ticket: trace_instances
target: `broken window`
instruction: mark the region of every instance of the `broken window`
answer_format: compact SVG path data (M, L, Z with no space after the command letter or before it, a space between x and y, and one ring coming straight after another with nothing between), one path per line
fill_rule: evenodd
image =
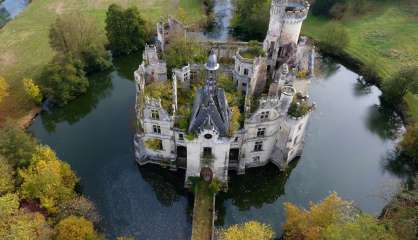
M155 120L159 120L159 111L157 110L151 110L151 118Z
M266 128L258 128L257 133L257 137L264 137L265 136L265 132Z
M255 142L254 149L255 152L263 151L263 142L259 141L261 142Z
M157 134L161 134L161 129L159 125L153 125L153 132Z

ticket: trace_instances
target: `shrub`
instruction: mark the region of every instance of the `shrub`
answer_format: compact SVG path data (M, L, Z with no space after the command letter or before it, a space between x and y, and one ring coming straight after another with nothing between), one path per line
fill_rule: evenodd
M229 125L229 130L228 134L231 138L235 132L240 129L240 124L241 114L239 108L234 106L234 107L231 108L231 117Z
M271 226L260 223L256 221L252 221L239 225L234 225L224 230L220 234L220 240L241 240L243 239L248 240L269 240L273 239L274 234Z
M350 41L350 37L348 32L345 27L341 24L334 22L325 26L324 33L323 41L320 42L320 48L325 52L331 54L339 54L343 52L343 51L348 45Z
M140 13L136 7L132 7L125 10L118 5L113 4L110 5L106 14L106 34L109 42L109 46L112 52L116 56L123 55L127 55L138 51L142 51L144 47L146 38L146 26L145 22L141 16Z
M36 104L40 104L42 101L43 97L39 87L34 83L32 79L25 79L24 78L23 83L24 90L27 96L33 100Z
M8 92L9 86L5 79L4 78L0 76L0 103L4 97L8 96L9 93Z
M92 223L82 217L71 216L62 220L57 224L56 229L56 240L92 240L99 239L98 235L95 231Z
M414 123L408 126L405 134L400 144L403 153L406 155L411 158L411 160L417 162L414 164L418 164L417 160L418 158L418 123Z
M298 98L299 97L295 96L288 110L288 115L297 118L305 116L311 109L312 108L306 100L302 99L298 99Z
M65 105L70 101L74 99L79 95L86 92L89 86L89 82L85 75L83 68L83 64L78 60L71 58L63 56L59 56L54 59L53 62L47 65L42 72L40 77L37 82L42 90L43 95L49 97L53 101L60 105Z
M162 141L159 139L148 139L146 140L145 141L145 145L147 148L155 151L156 150L162 150Z
M146 96L151 97L157 99L161 99L161 104L164 109L168 112L171 113L172 109L173 99L172 95L173 91L172 89L171 82L169 81L161 82L163 81L157 81L146 85L144 91Z
M412 67L410 68L406 68L402 69L393 77L383 82L382 87L383 94L383 98L386 102L396 106L402 102L405 95L409 92L416 94L418 93L418 67Z
M166 60L169 71L170 69L181 67L191 62L196 63L204 63L207 58L207 48L199 43L190 40L186 40L181 36L174 36L164 52L164 59Z
M57 220L61 220L70 216L84 217L86 219L94 224L98 224L100 220L100 217L95 206L93 202L82 196L78 196L78 197L62 203L59 206L59 212L57 215Z

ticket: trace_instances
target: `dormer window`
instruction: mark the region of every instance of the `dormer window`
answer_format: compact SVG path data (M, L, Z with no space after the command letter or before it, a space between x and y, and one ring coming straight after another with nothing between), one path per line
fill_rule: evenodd
M159 118L159 111L157 110L151 110L151 118L155 120L159 120L160 116Z

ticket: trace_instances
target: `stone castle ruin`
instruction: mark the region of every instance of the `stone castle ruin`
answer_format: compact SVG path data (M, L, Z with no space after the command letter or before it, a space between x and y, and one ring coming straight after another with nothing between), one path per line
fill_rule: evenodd
M226 184L228 180L228 171L233 170L240 174L244 174L247 168L263 166L271 162L283 170L294 159L302 155L305 130L314 105L309 100L308 91L313 69L314 50L306 38L300 36L301 27L309 11L309 3L299 0L272 0L269 27L264 43L258 45L242 42L210 42L204 43L212 49L205 64L190 63L178 69L173 69L171 79L167 75L167 66L160 56L170 44L170 37L177 36L187 37L187 30L179 21L169 18L167 22L157 23L157 40L154 46L146 46L144 53L143 62L135 73L137 95L136 106L138 129L134 139L136 160L141 165L152 163L164 166L173 170L186 169L186 185L190 184L189 177L198 177L204 172ZM160 82L165 87L158 96L150 87ZM225 78L229 78L234 88L231 95L231 89L224 87ZM220 59L231 59L230 63L222 64Z

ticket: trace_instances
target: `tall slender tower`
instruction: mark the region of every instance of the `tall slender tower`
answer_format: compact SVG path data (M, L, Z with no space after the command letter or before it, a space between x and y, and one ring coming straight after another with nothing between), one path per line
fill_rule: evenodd
M287 4L288 0L272 0L271 4L269 26L267 34L263 44L264 51L265 50L270 56L274 50L276 43L279 39L281 34L282 25L285 7Z

